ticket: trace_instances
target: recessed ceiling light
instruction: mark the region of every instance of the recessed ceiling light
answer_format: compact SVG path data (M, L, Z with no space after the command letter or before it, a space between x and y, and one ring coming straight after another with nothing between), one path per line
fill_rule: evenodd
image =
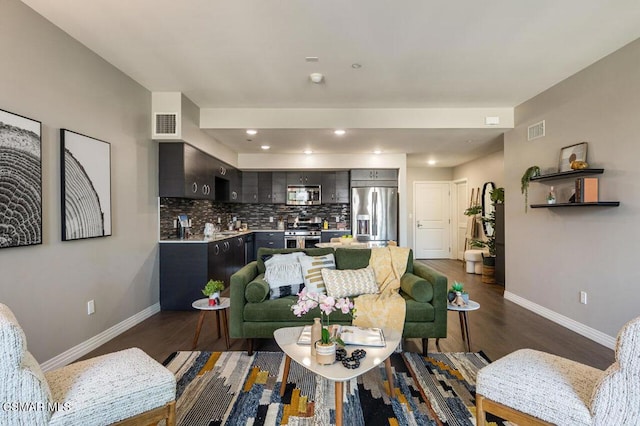
M429 165L435 165L437 163L436 160L435 160L431 159L433 160L428 160L427 163Z
M268 145L263 145L262 144L261 149L266 150L270 149L270 146Z
M358 63L354 63L350 66L355 69L359 69L363 66L362 65Z
M342 129L336 129L335 131L334 129L334 134L338 136L341 136L346 134L346 131Z
M250 129L245 132L249 135L255 135L257 134L257 130Z
M380 150L376 150L372 152L377 155L382 153L382 151Z
M309 155L313 153L313 151L311 150L306 150L305 149L304 154Z

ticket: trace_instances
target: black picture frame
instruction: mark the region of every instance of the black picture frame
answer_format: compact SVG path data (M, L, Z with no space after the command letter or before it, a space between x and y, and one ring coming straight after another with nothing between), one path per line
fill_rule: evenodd
M111 144L101 140L66 129L60 129L61 195L62 240L65 241L110 236L112 233L111 196Z
M0 248L36 245L42 244L42 144L41 140L42 130L42 122L4 110L0 110Z
M587 142L582 142L577 144L572 145L561 148L559 161L558 172L571 171L571 161L587 161Z

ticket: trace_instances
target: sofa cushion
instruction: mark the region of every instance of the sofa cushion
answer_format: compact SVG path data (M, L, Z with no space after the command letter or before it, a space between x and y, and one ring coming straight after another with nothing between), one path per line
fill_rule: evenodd
M419 302L427 302L432 300L433 296L433 287L429 282L422 278L411 273L405 273L401 279L401 287L403 291Z
M318 256L323 255L334 252L333 248L312 248L302 249L296 248L286 249L278 248L280 249L275 249L263 247L259 247L257 254L257 260L258 274L262 274L266 272L265 261L269 256L276 254L283 254L297 252L303 252L310 256Z
M265 261L265 265L266 269L264 277L265 281L269 284L270 290L269 299L275 299L285 296L298 294L303 286L303 281L301 265L297 259L305 254L299 251L294 253L280 254L275 254Z
M264 274L260 274L252 281L245 287L245 299L250 303L259 303L265 300L268 296L270 292L270 288L268 283L264 279Z
M326 294L325 284L322 275L321 270L325 268L331 269L335 269L335 260L333 252L323 256L302 256L298 259L301 265L305 287L307 291L322 294Z
M368 267L371 254L371 249L360 249L338 248L335 250L336 268L340 270L353 269L360 269Z
M322 274L327 292L327 295L336 298L340 298L365 294L373 294L378 293L378 286L376 281L375 274L372 268L363 268L359 269L352 269L340 270L322 269Z

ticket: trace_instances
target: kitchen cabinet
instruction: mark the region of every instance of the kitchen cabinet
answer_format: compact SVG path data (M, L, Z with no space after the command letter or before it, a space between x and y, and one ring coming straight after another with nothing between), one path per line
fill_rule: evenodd
M201 290L210 279L224 281L225 289L229 287L231 275L247 264L245 240L248 237L244 235L213 242L192 243L160 243L160 302L162 310L192 310L192 302L203 297Z
M255 245L256 259L257 257L257 251L260 247L275 248L284 248L284 231L275 231L271 232L254 232L255 240Z
M336 204L349 203L349 171L337 171L335 172L322 172L322 204Z
M286 193L287 187L286 178L287 180L286 172L272 172L272 204L286 204Z
M322 176L322 172L294 171L286 172L287 185L321 185Z
M215 191L215 201L222 202L240 202L242 199L242 179L241 172L237 169L215 158L213 170Z
M272 203L274 198L273 183L273 173L269 172L257 172L257 182L258 202L267 204Z
M242 203L259 203L259 176L258 172L242 172ZM271 189L269 186L269 194L271 193Z
M339 238L346 235L350 235L352 231L345 230L343 231L322 231L321 234L321 241L322 243L326 243L331 242L332 237L333 238Z
M398 169L355 169L351 171L351 179L354 180L396 180L397 182L398 176Z
M214 199L215 193L214 181L212 171L214 158L188 144L180 142L173 143L159 143L159 197L171 197L201 199Z

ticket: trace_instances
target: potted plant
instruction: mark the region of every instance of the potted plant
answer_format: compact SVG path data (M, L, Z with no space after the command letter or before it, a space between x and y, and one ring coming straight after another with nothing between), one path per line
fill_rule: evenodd
M524 173L521 179L521 191L525 196L525 213L527 212L528 206L528 191L529 183L532 177L540 176L540 168L537 166L530 166Z
M299 317L313 309L319 306L321 314L321 321L322 327L320 337L315 343L312 338L311 344L314 345L316 352L316 361L320 364L331 364L335 362L336 344L344 346L344 343L339 336L334 336L329 332L330 322L330 314L339 309L342 313L349 314L354 317L355 312L353 302L346 298L336 299L326 295L313 292L308 292L304 288L298 295L298 302L291 307L294 314Z
M469 296L467 291L464 290L464 284L456 281L454 281L454 282L451 286L448 292L448 300L451 304L455 299L458 293L460 293L461 297L463 298L464 302L468 304L469 300Z
M219 299L220 295L220 291L224 290L224 281L210 279L202 290L202 292L205 296L209 297L209 306L214 306L220 303Z

